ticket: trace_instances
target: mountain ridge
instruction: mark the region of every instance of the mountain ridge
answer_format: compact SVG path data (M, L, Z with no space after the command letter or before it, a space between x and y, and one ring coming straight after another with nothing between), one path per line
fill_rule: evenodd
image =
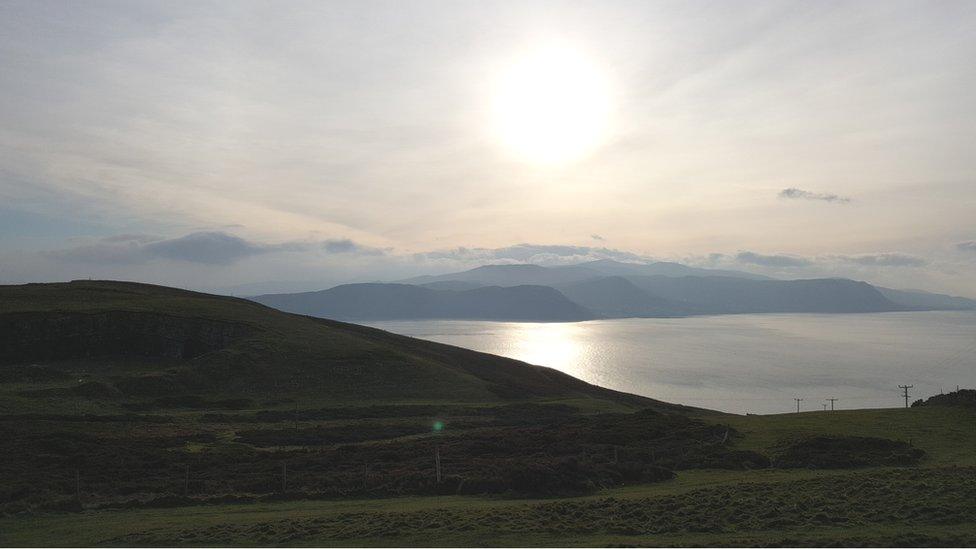
M976 300L912 290L895 290L845 278L776 279L739 271L702 269L669 262L627 263L606 259L571 265L549 267L531 264L490 264L455 273L415 277L393 283L371 283L342 285L326 290L293 294L266 294L252 299L293 312L352 320L449 319L539 321L573 321L599 318L674 317L700 315L755 313L823 313L830 314L932 310L976 310ZM338 293L356 287L360 293L346 297L343 303L311 304L324 292ZM536 288L533 300L525 292L528 287ZM479 293L493 295L475 299ZM515 296L519 287L523 295Z
M322 317L352 320L429 319L484 319L518 321L573 321L594 319L595 315L567 298L553 287L539 285L485 286L463 290L440 290L421 286L402 284L362 283L341 285L325 290L292 294L273 294L253 297L254 301L289 312Z

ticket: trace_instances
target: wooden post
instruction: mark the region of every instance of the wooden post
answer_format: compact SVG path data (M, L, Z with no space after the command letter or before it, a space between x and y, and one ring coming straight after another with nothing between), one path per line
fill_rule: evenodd
M439 444L435 448L435 461L436 481L439 485L442 481L441 466L441 461L439 449Z
M367 491L368 487L368 462L364 462L363 475L363 488L364 492Z
M286 492L287 486L287 464L283 462L282 465L282 492Z
M188 462L185 466L184 485L184 496L188 498L189 490L189 465Z

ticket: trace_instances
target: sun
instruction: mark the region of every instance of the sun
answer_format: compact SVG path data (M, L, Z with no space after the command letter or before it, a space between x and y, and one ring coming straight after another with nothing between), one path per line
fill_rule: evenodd
M539 50L518 60L502 73L496 87L492 112L494 131L509 151L524 161L547 165L565 164L581 158L594 150L604 139L608 129L610 114L610 97L606 78L594 63L576 51L565 47L552 47Z

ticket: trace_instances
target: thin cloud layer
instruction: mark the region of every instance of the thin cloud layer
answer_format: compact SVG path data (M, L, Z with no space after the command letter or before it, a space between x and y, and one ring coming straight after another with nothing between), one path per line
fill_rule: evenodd
M465 247L415 254L414 258L419 261L441 261L445 260L470 263L529 263L543 265L556 265L577 263L602 259L611 259L624 262L635 262L650 261L649 257L626 251L603 247L576 246L568 245L544 245L523 243L516 245L498 248L469 248Z
M103 238L98 243L51 252L51 256L64 261L83 263L136 264L157 260L168 260L209 265L230 265L248 257L279 252L306 252L318 249L330 254L383 255L387 251L361 245L349 239L330 239L317 244L303 241L292 241L274 244L257 243L232 234L220 231L201 231L170 239L160 239L142 235L116 235Z
M901 253L878 253L874 254L844 255L829 256L830 259L834 259L838 261L867 266L894 267L920 267L929 263L924 259L920 257Z
M832 203L848 203L852 201L849 197L843 197L836 194L815 192L805 190L797 188L786 188L779 192L779 198L790 199L809 200L822 201Z
M976 252L976 241L963 241L965 242L960 242L956 244L956 248L961 251L970 252Z
M735 262L771 268L788 269L815 267L828 269L840 265L848 265L868 267L921 267L927 265L928 261L921 257L909 254L894 252L868 253L851 255L837 254L831 254L809 257L785 254L763 254L744 250L733 257ZM715 263L723 258L724 254L712 254L710 262Z
M790 255L780 254L761 254L747 251L737 253L735 259L739 262L767 267L786 268L792 268L805 267L811 265L812 261L804 258Z

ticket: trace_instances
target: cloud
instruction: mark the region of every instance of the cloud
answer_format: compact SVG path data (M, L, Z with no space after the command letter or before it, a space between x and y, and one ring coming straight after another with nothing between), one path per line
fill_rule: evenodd
M737 253L735 260L741 263L747 263L767 267L794 268L820 266L828 268L832 265L846 264L870 267L917 267L925 265L929 262L923 258L913 255L895 252L887 252L851 255L835 254L821 255L813 258L783 254L766 255L748 251Z
M319 249L331 254L382 255L388 250L364 246L348 239L331 239L320 242L290 241L274 244L265 244L250 241L235 235L220 231L201 231L170 239L162 239L145 235L117 235L104 238L97 243L51 252L52 257L65 261L84 263L135 264L156 260L171 260L210 265L229 265L248 257L277 252L301 252Z
M364 246L349 239L330 239L322 242L322 249L329 253L338 254L381 255L385 255L390 249L379 248Z
M219 264L225 265L233 263L243 258L272 251L274 247L252 243L237 236L222 232L197 232L179 238L150 243L145 245L142 250L151 257L173 259L196 263Z
M827 256L826 258L854 264L868 266L901 267L914 267L927 265L927 261L923 258L907 254L899 253L876 253L874 254L844 255Z
M414 258L419 261L437 261L450 260L469 263L528 263L544 265L570 264L603 259L610 259L627 262L649 262L651 258L631 252L603 247L598 247L563 245L544 245L523 243L511 246L498 248L471 248L463 247L415 254Z
M814 264L808 259L791 255L779 254L774 254L770 255L757 253L749 251L744 251L737 254L735 258L738 262L768 267L789 268L805 267Z
M815 200L833 203L847 203L852 202L850 198L830 193L821 193L809 191L792 187L781 190L779 194L779 198L790 199Z
M961 251L970 252L976 252L976 241L963 241L965 242L960 242L956 244L956 248Z
M605 239L604 237L598 234L591 234L591 238L594 240L600 241L604 241Z
M103 242L113 243L118 242L129 242L146 243L161 240L161 237L152 235L140 234L121 234L101 238Z

